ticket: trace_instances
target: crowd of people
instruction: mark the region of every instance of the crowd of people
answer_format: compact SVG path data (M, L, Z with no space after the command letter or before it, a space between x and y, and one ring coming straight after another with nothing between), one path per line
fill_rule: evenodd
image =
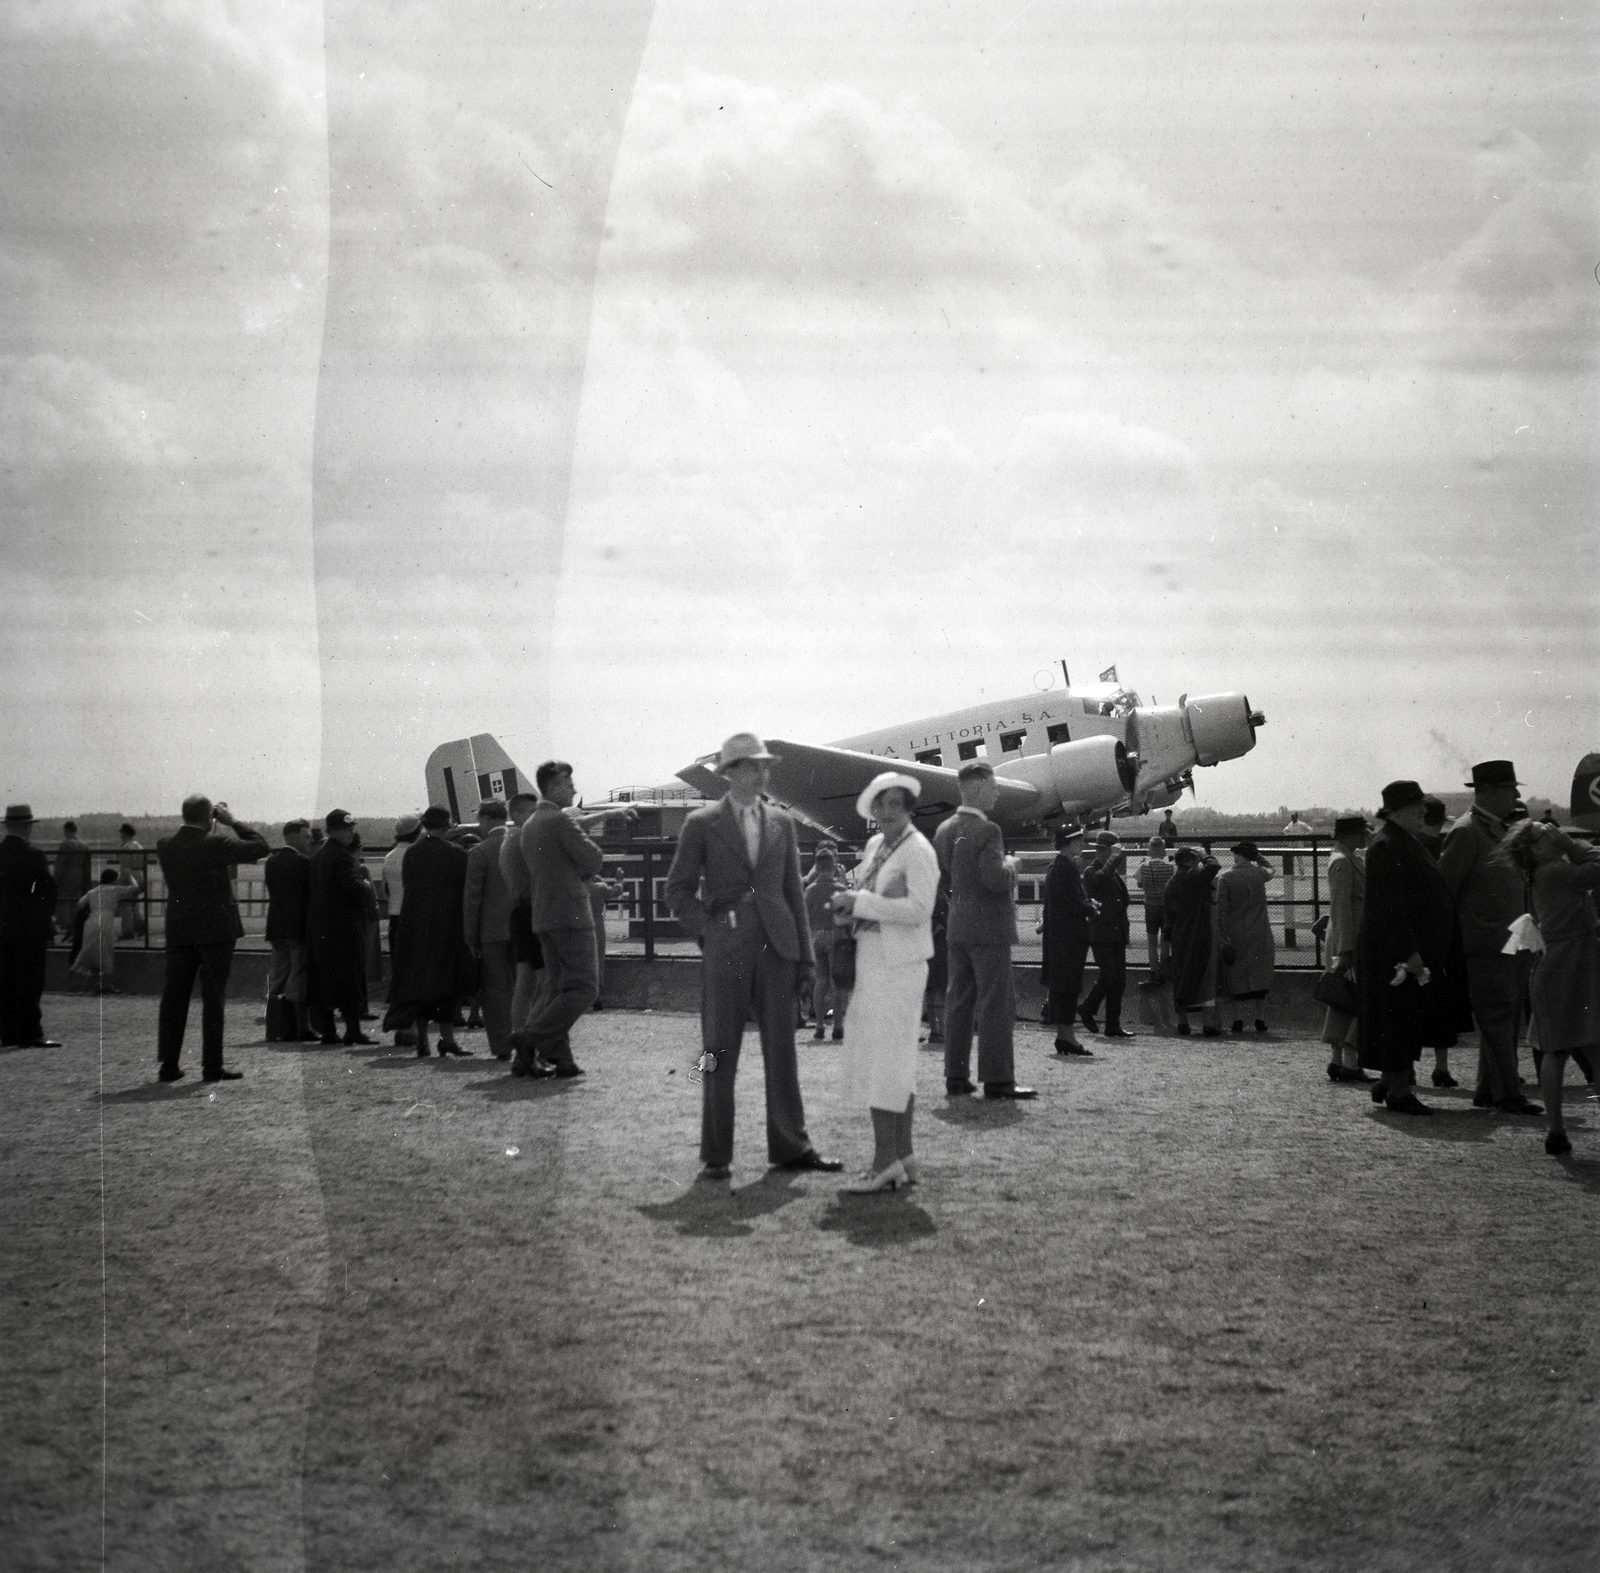
M992 766L974 759L957 772L961 803L928 840L913 824L921 784L910 774L885 770L862 791L856 810L876 828L852 873L827 843L804 876L795 822L765 795L773 756L753 733L729 737L718 758L727 794L687 816L664 888L669 910L702 949L702 1175L726 1179L734 1154L734 1086L745 1027L755 1022L765 1067L767 1156L775 1166L839 1171L809 1138L796 1064L796 1032L806 1021L841 1044L840 1079L849 1102L870 1114L873 1159L845 1189L871 1193L919 1183L913 1133L919 1042L942 1043L946 1096L1033 1100L1014 1072L1017 863L992 815L999 793ZM475 826L455 826L443 806L401 819L376 883L365 866L354 816L343 810L284 824L280 849L201 794L183 801L181 828L156 848L166 887L166 973L157 1030L158 1078L176 1082L194 984L201 992L201 1077L212 1082L239 1078L224 1062L223 1004L241 920L232 883L238 865L266 860L269 1036L345 1045L376 1044L366 1031L380 908L387 906L390 971L382 1029L423 1057L468 1054L456 1035L470 1001L495 1056L518 1078L579 1077L572 1031L601 1001L605 904L619 895L590 829L633 808L580 812L570 764L546 761L532 791L478 805ZM1331 1081L1368 1083L1374 1101L1403 1116L1431 1113L1416 1093L1418 1059L1431 1048L1435 1087L1454 1087L1447 1053L1475 1025L1479 1048L1474 1103L1514 1115L1547 1117L1547 1152L1570 1153L1561 1093L1568 1057L1591 1082L1600 1029L1600 854L1574 831L1526 818L1510 761L1474 766L1472 809L1455 822L1411 780L1384 787L1377 831L1359 814L1335 821L1321 999ZM1146 991L1169 991L1177 1034L1219 1036L1228 1004L1233 1033L1264 1032L1275 957L1264 857L1251 840L1230 847L1231 866L1167 833L1169 814L1137 873L1151 962ZM54 871L31 842L35 819L25 803L8 807L0 853L0 1032L6 1045L47 1046L40 1013L45 951L57 926L75 934L73 969L113 988L115 945L141 888L133 826L123 826L124 854L95 881L71 823ZM1077 1030L1122 1039L1132 896L1118 837L1063 824L1042 890L1042 981L1059 1056L1091 1058ZM1529 1101L1518 1074L1517 1045L1526 1026L1546 1104ZM1081 991L1091 955L1097 981Z

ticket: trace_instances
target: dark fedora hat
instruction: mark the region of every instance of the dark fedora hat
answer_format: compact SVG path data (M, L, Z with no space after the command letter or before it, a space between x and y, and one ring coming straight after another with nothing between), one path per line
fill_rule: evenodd
M1367 831L1371 828L1364 815L1347 815L1336 817L1333 828L1333 833L1335 837L1359 831Z
M1199 861L1200 855L1195 847L1188 845L1179 845L1174 850L1172 855L1175 862L1181 862L1186 863Z
M1516 778L1514 764L1509 760L1488 760L1472 766L1472 780L1463 784L1475 788L1482 786L1516 786L1521 784Z
M1392 812L1425 802L1425 796L1419 784L1413 780L1398 780L1385 785L1382 790L1382 806L1378 812L1379 818L1385 818Z
M1085 832L1084 827L1076 822L1069 820L1057 827L1054 834L1054 842L1057 849L1062 848L1074 841L1083 839Z
M421 816L422 827L426 830L440 829L448 826L451 822L450 813L447 807L435 804L428 807Z
M36 821L30 805L23 803L7 805L5 813L5 823L35 823Z
M1251 860L1258 859L1260 855L1259 846L1253 841L1247 839L1234 843L1229 849L1232 854L1243 856Z

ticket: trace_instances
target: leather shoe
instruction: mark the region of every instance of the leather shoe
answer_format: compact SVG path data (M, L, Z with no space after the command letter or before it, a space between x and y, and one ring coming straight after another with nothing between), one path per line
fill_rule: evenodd
M1434 1111L1419 1101L1412 1092L1408 1091L1398 1096L1390 1096L1387 1101L1388 1111L1411 1115L1432 1115Z
M186 1073L182 1068L162 1066L158 1073L158 1079L163 1082L174 1082L184 1077Z
M1453 1088L1459 1085L1456 1079L1446 1070L1436 1069L1431 1074L1432 1085L1437 1088Z
M825 1157L812 1148L793 1159L778 1165L782 1169L795 1171L841 1172L844 1166L842 1160Z
M1370 1094L1372 1103L1382 1105L1388 1097L1388 1087L1383 1081L1379 1080L1374 1085Z
M1493 1099L1489 1094L1481 1092L1475 1092L1472 1101L1473 1107L1488 1108L1493 1106Z
M976 1085L971 1081L964 1078L946 1078L946 1084L947 1096L958 1096L974 1094L977 1090Z
M1175 1029L1176 1035L1186 1037L1191 1035L1192 1031L1190 1025L1187 1021L1181 1020L1176 1023Z
M1098 1033L1098 1027L1096 1019L1089 1011L1080 1009L1078 1013L1079 1019L1090 1033Z
M1342 1083L1348 1079L1345 1073L1345 1068L1340 1062L1329 1062L1326 1068L1326 1072L1329 1080L1335 1083Z
M473 1051L464 1050L457 1042L440 1042L438 1049L439 1057L453 1056L458 1057L472 1057Z
M215 1072L203 1073L202 1080L208 1082L230 1081L243 1079L243 1073L241 1072L223 1069Z
M347 1034L340 1040L343 1044L353 1046L377 1046L378 1040L368 1037L365 1033L358 1032L354 1034Z
M1562 1156L1570 1154L1573 1149L1565 1130L1549 1132L1545 1141L1545 1152L1552 1156Z
M984 1088L984 1097L992 1099L1006 1099L1019 1101L1037 1098L1036 1089L1019 1085L1015 1083L985 1083Z
M1092 1052L1076 1041L1063 1042L1058 1040L1055 1045L1055 1051L1057 1055L1066 1058L1076 1057L1091 1058L1095 1057Z
M50 1048L63 1046L60 1041L41 1038L21 1045L22 1047L37 1048Z
M877 1173L869 1171L841 1186L841 1193L858 1194L869 1194L885 1190L893 1190L910 1183L902 1162L898 1160Z
M568 1061L563 1063L558 1063L554 1068L555 1077L567 1079L585 1076L585 1071L574 1062Z
M1544 1112L1543 1106L1523 1097L1513 1098L1495 1105L1497 1112L1530 1116L1542 1116Z
M1119 1026L1113 1027L1108 1025L1102 1035L1109 1038L1132 1039L1135 1034Z

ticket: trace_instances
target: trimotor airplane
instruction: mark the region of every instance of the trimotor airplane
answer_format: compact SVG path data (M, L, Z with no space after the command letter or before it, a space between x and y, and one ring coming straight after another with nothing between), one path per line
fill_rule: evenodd
M818 830L858 839L867 829L853 807L860 790L889 764L922 783L916 818L930 827L960 804L957 773L961 764L980 757L993 763L1001 796L992 816L1008 829L1041 826L1061 817L1144 813L1176 802L1185 788L1193 788L1192 769L1240 757L1253 747L1266 718L1238 693L1181 697L1177 705L1144 707L1138 694L1119 685L1113 667L1093 686L1049 690L898 725L821 746L768 737L773 754L770 794ZM427 801L447 807L457 822L470 818L480 800L506 800L533 785L490 733L439 745L426 761ZM712 799L727 790L711 752L678 772L678 778Z
M1144 707L1138 694L1119 685L1114 666L1092 687L1048 690L873 731L822 746L768 737L767 748L779 758L771 767L770 794L818 828L855 839L867 829L853 807L862 788L889 765L919 780L922 790L915 812L918 823L931 824L952 813L960 801L956 772L968 760L984 758L993 765L1001 796L991 816L1008 829L1041 826L1056 818L1143 813L1172 804L1192 782L1192 769L1240 757L1252 748L1265 718L1241 693L1182 696L1176 705ZM704 755L677 775L708 797L720 797L727 784L715 771L717 754Z

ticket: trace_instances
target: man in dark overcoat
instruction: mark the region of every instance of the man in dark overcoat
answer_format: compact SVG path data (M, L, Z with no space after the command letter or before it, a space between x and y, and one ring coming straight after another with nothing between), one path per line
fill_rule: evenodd
M366 992L365 924L372 899L371 886L361 878L353 845L356 835L356 820L347 810L335 809L325 817L327 837L312 853L308 871L307 929L307 1003L316 1010L323 1044L340 1043L334 1018L335 1011L345 1023L344 1044L368 1044L372 1042L360 1029Z
M1167 932L1170 944L1174 1006L1178 1016L1176 1031L1180 1035L1191 1034L1187 1014L1215 997L1212 912L1213 885L1221 870L1218 860L1189 846L1179 846L1174 853L1175 872L1167 883L1165 900ZM1206 1022L1205 1034L1213 1037L1221 1030L1213 1021Z
M1084 879L1085 892L1094 909L1090 921L1090 942L1098 973L1096 985L1080 1006L1080 1018L1089 1032L1097 1031L1095 1013L1103 1000L1105 1007L1105 1038L1130 1038L1135 1035L1123 1028L1119 1018L1126 984L1126 954L1129 937L1130 893L1121 872L1126 858L1114 833L1105 829L1096 835L1097 857Z
M1075 1023L1084 967L1090 943L1090 919L1092 915L1077 860L1083 849L1084 830L1073 822L1058 828L1055 838L1057 854L1046 874L1042 898L1043 918L1041 984L1047 990L1048 1016L1055 1026L1055 1051L1063 1056L1094 1057L1075 1037Z
M44 986L47 950L54 933L58 888L45 853L30 844L36 821L28 804L7 806L0 852L0 1047L59 1047L58 1042L44 1038L40 1003Z
M1418 838L1425 817L1424 793L1415 781L1399 780L1384 786L1379 817L1384 823L1367 851L1365 899L1356 959L1361 1067L1382 1073L1372 1098L1398 1113L1425 1116L1433 1111L1416 1098L1414 1066L1423 1046L1450 1047L1460 1029L1470 1026L1454 907L1445 878Z
M281 1034L288 1039L310 1036L307 1026L306 985L306 942L310 836L309 822L298 818L283 825L284 846L274 851L263 866L268 899L265 935L273 953L267 983L267 1002L278 996L292 1007L288 1014L295 1030ZM269 1041L273 1035L273 1023L269 1020Z
M455 1040L453 1024L458 1000L473 992L472 957L464 938L464 903L469 853L449 839L450 810L435 804L422 814L423 834L403 857L404 921L395 935L398 948L394 971L398 981L391 1005L410 1011L417 1033L417 1056L426 1058L430 1051L427 1030L428 1020L440 1024L439 1057L468 1054ZM392 1010L385 1022L398 1022L399 1016Z
M170 1082L183 1077L179 1062L195 980L198 976L202 992L202 1078L207 1082L240 1079L243 1074L223 1067L224 1003L235 943L245 933L233 887L233 870L238 864L258 861L269 854L269 845L259 832L238 822L225 805L196 794L184 800L181 809L183 824L173 836L158 841L157 853L166 888L165 924L166 970L158 1024L159 1079ZM213 830L213 824L231 829L231 836Z

